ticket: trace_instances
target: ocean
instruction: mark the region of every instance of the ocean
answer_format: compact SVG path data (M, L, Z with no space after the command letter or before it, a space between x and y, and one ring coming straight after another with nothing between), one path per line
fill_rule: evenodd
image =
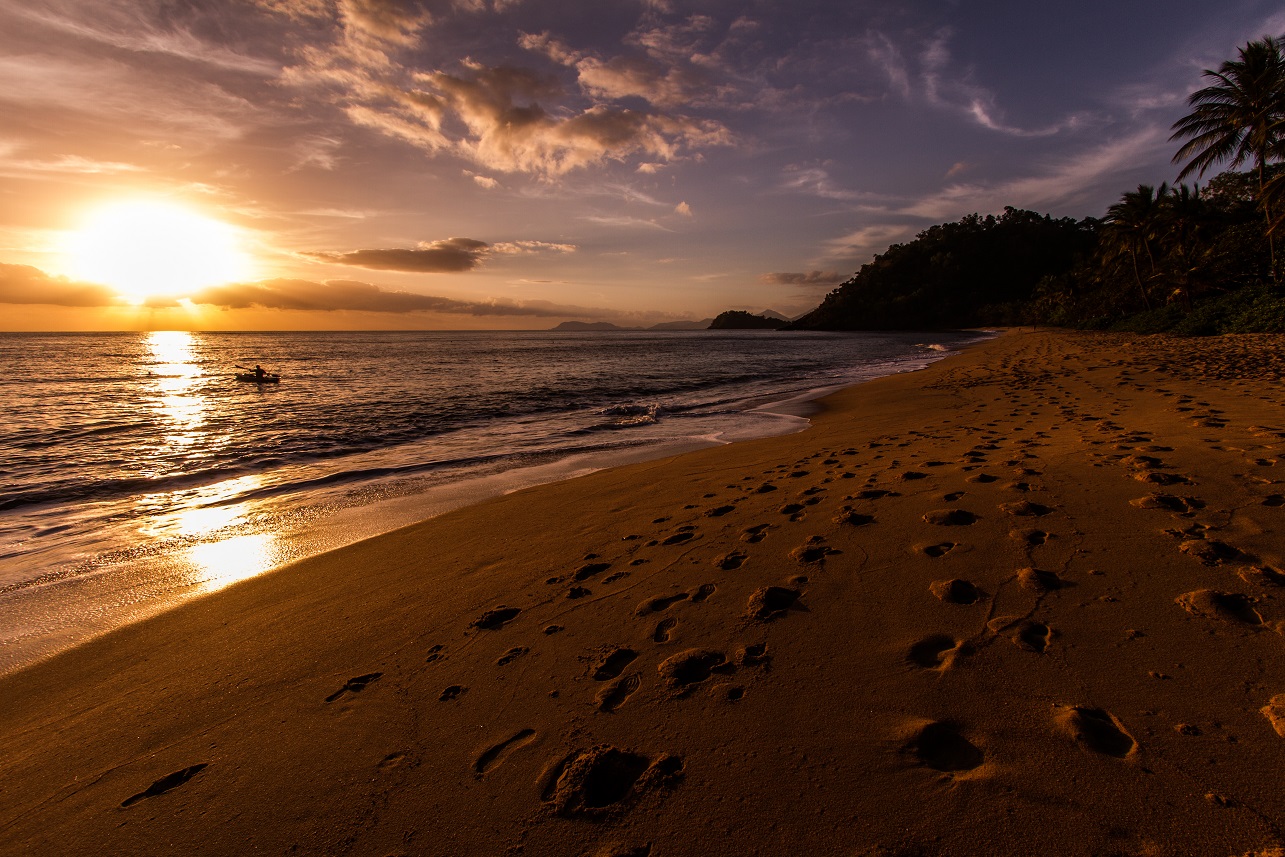
M925 366L981 334L785 333L754 331L640 332L408 332L170 333L0 334L0 620L0 673L230 582L493 495L617 464L735 440L797 431L807 425L795 404L842 386ZM237 382L235 373L258 364L282 376L279 385Z

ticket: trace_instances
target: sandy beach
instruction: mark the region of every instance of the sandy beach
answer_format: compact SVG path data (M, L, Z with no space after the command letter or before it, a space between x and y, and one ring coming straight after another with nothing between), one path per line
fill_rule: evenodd
M500 497L252 579L88 643L0 681L0 854L711 855L1279 855L1285 852L1285 460L1285 337L1178 338L1014 331L918 372L881 379L828 397L809 430L605 471Z

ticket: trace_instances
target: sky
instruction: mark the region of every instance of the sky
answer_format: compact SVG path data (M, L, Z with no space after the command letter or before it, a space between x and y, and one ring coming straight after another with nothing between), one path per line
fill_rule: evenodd
M1100 216L1126 189L1175 179L1170 131L1202 77L1251 39L1285 33L1285 13L1277 2L960 0L191 0L0 0L0 330L544 329L570 319L634 326L711 317L729 308L802 315L875 255L933 224L1014 206L1062 216Z

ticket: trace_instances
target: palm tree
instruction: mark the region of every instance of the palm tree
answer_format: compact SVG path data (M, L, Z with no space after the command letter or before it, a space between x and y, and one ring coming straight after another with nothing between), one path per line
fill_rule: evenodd
M1176 285L1176 292L1181 297L1184 308L1189 312L1192 308L1191 297L1191 276L1200 268L1193 256L1199 243L1199 236L1206 219L1206 207L1198 185L1193 189L1181 183L1160 200L1158 216L1158 231L1166 250L1166 254Z
M1203 76L1214 80L1210 85L1192 94L1187 101L1193 112L1173 124L1171 140L1188 140L1173 157L1174 162L1189 161L1178 176L1179 181L1193 173L1201 177L1212 165L1229 160L1232 168L1252 160L1258 172L1260 202L1266 184L1265 171L1268 161L1278 151L1285 132L1285 56L1280 39L1271 36L1248 43L1238 51L1239 59L1225 61L1217 71L1205 70ZM1269 234L1272 273L1276 276L1275 249Z
M1140 252L1145 254L1149 262L1149 279L1155 275L1155 261L1152 249L1152 243L1158 234L1163 213L1163 204L1170 192L1167 184L1163 183L1157 189L1149 185L1139 185L1136 191L1126 192L1120 201L1109 207L1105 218L1106 228L1104 235L1108 252L1118 256L1129 255L1134 278L1146 310L1152 309L1147 289L1140 274L1138 260Z

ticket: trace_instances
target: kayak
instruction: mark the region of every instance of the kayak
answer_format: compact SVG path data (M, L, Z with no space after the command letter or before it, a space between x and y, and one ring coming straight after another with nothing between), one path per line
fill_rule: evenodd
M280 383L280 376L277 374L265 374L261 377L252 372L250 373L239 373L235 375L235 379L240 382L263 383Z

